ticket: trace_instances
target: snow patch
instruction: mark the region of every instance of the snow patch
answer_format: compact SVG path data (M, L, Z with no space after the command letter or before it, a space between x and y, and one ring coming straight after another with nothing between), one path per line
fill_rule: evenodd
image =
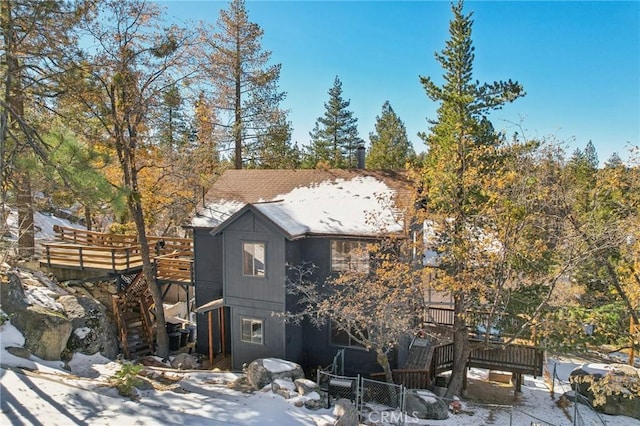
M272 373L280 373L288 371L292 371L297 368L297 364L289 361L273 358L267 358L263 360L263 365L266 369Z
M87 327L82 327L74 330L74 334L77 335L75 336L82 340L83 339L91 332L91 328Z

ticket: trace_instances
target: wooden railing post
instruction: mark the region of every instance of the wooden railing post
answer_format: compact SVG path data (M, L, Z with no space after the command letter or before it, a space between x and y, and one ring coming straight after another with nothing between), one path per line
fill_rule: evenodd
M79 254L80 266L81 270L84 270L83 255L83 248L81 247L79 247Z

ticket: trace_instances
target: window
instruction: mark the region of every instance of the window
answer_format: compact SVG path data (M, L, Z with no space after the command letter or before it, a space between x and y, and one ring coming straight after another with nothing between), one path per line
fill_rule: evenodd
M263 344L263 321L258 319L248 318L241 318L241 340L244 342L259 344Z
M257 242L243 242L243 275L248 276L261 277L265 277L265 243Z
M336 272L355 271L365 273L369 273L369 254L366 247L366 243L361 241L343 240L331 240L331 268L332 272Z
M345 331L339 328L339 327L335 321L331 321L331 326L330 324L331 332L331 344L333 345L351 347L357 347L361 348L364 346L352 339L350 335ZM351 334L355 334L355 330L352 327ZM364 331L366 336L366 329L365 331Z

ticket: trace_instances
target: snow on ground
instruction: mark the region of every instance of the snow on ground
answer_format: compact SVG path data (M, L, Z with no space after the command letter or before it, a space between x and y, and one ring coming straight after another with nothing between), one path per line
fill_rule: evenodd
M133 401L121 396L109 383L109 379L120 370L121 365L98 354L89 356L76 353L65 369L62 361L45 361L33 356L29 359L20 358L7 351L6 347L23 347L26 339L8 320L0 328L0 425L61 425L72 424L95 425L133 424L142 425L329 425L336 421L332 409L311 410L295 406L295 402L304 402L304 396L285 400L282 396L268 392L244 393L229 386L240 374L205 370L185 372L174 370L163 371L164 376L175 382L170 386L139 391L139 400ZM584 359L564 356L549 359L547 367L551 374L554 370L559 380L555 380L554 399L543 377L524 376L522 395L513 406L481 405L462 400L462 411L442 421L404 418L405 424L428 425L469 425L482 424L505 425L573 425L573 403L563 409L557 405L558 398L570 389L568 382L569 373L578 366L591 363ZM626 417L600 415L580 403L578 411L583 425L606 425L613 426L640 425L640 421ZM57 293L62 290L51 282L43 286L30 286L33 302L51 307L54 300L50 292ZM371 424L398 424L399 417L395 417L389 412L375 412L364 418ZM295 364L277 359L265 359L263 365L272 372L290 371ZM470 369L469 380L487 380L488 370ZM622 355L611 356L612 362L620 362ZM607 368L600 363L594 363L590 368ZM31 281L33 277L25 276L25 281Z
M35 357L24 359L7 352L6 347L24 347L24 336L8 321L0 327L0 424L109 424L170 425L174 424L207 425L328 425L336 421L331 408L314 411L295 406L295 402L304 402L304 396L285 400L282 396L268 392L243 393L227 386L240 375L202 370L195 372L168 371L163 374L175 381L174 387L139 391L140 398L135 402L121 396L109 384L109 378L119 371L121 365L98 354L90 356L75 354L65 370L62 361L44 361ZM524 377L522 397L512 406L491 406L462 401L462 412L441 421L404 418L406 424L445 425L491 424L500 425L573 425L573 404L563 409L557 405L558 397L571 389L567 381L571 370L588 362L582 358L557 357L549 359L548 370L556 372L555 395L553 399L543 378ZM40 285L27 286L31 302L51 307L55 302L53 295L63 291L53 283L42 284L42 276L37 280L26 272L19 271L24 282L39 281ZM579 415L585 425L640 425L640 421L628 418L599 415L583 405L579 405ZM363 418L371 424L397 424L401 418L388 412L375 412ZM262 364L273 373L291 370L295 365L287 361L268 358ZM487 380L488 370L470 369L469 380ZM601 364L591 364L593 368L607 368ZM619 362L618 355L611 360Z
M71 371L63 369L62 361L44 361L32 356L29 360L13 356L4 348L24 345L24 337L7 321L0 329L0 359L2 366L0 379L1 401L0 424L63 425L69 424L100 425L131 424L146 425L329 425L336 421L332 409L311 410L296 407L293 402L270 392L244 393L229 386L240 374L209 371L163 371L164 376L176 382L163 389L153 388L139 391L139 399L135 401L119 396L116 390L108 385L109 378L120 369L120 365L97 354L92 356L76 354L67 366ZM406 424L427 425L472 425L476 424L513 425L530 425L534 423L556 425L572 425L573 404L563 410L556 405L559 395L570 389L568 384L556 383L555 400L551 396L543 379L525 376L520 404L513 407L478 405L466 401L462 401L462 412L442 421L405 418ZM624 417L598 415L579 404L579 413L585 425L640 425L639 421ZM568 358L551 359L560 378L566 380L571 369L580 364L581 360ZM385 424L399 420L388 413L377 413L364 420ZM486 379L488 371L479 369L470 369L470 379Z
M2 365L0 380L1 402L0 424L61 425L73 424L96 425L134 424L143 425L330 425L335 419L330 410L312 411L294 406L279 395L259 392L251 394L232 389L227 385L237 378L237 374L205 371L199 372L176 372L172 375L178 380L173 388L168 386L167 390L151 389L139 391L139 401L133 401L118 395L117 391L108 385L108 379L120 368L119 364L99 355L89 356L75 354L69 365L71 371L63 370L61 362L46 362L32 356L29 360L16 357L5 350L6 346L22 346L25 338L7 321L0 330L0 340L2 347L0 358Z
M54 225L83 229L87 229L81 225L74 223L62 218L57 217L52 214L40 212L34 212L34 223L36 234L35 236L37 240L41 240L50 241L55 239L55 233L53 229ZM18 214L16 210L11 210L11 211L7 218L6 223L11 235L10 240L16 241L18 237Z

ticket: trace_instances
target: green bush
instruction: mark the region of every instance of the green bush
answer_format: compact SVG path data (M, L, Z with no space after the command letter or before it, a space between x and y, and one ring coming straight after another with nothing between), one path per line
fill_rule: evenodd
M120 395L134 399L137 397L137 393L135 392L135 388L143 383L142 379L138 375L143 368L143 366L138 364L123 364L120 370L115 373L111 380L112 384L118 391Z

